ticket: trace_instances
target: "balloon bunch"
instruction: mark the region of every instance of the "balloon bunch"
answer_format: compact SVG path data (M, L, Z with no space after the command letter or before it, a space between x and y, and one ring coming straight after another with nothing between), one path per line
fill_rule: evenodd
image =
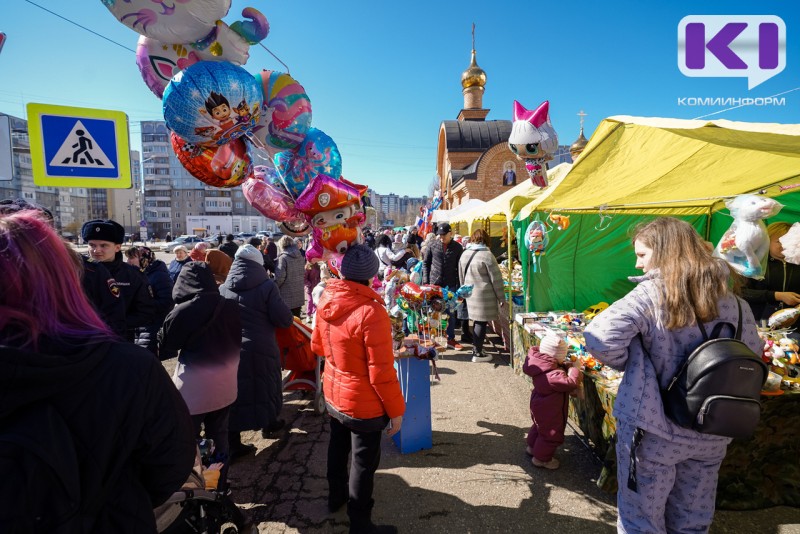
M433 197L430 202L427 203L426 206L420 207L420 214L416 221L416 225L418 228L418 235L423 238L432 230L432 220L433 212L441 206L443 198L439 189L434 191Z
M365 221L361 202L368 188L343 180L341 155L334 141L322 131L311 126L312 112L311 103L302 85L287 73L265 70L254 76L242 67L249 58L248 46L257 44L269 34L269 25L265 17L253 7L242 10L244 20L228 25L221 20L230 10L231 0L101 0L119 21L140 34L137 55L137 65L146 84L162 100L164 117L171 131L172 148L185 169L200 181L215 187L235 187L242 184L244 196L262 215L279 222L284 233L294 237L311 233L313 242L306 255L309 261L327 261L335 275L342 255L352 243L361 241L361 228Z

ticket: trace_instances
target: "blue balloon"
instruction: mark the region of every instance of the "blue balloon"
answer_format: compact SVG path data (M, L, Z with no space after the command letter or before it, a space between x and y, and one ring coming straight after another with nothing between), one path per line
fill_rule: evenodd
M319 174L324 174L338 180L341 175L342 165L341 156L335 142L326 134L318 129L311 127L301 145L296 150L289 150L277 153L274 158L275 165L287 189L296 198L301 194L312 179Z
M167 126L187 142L202 145L222 145L249 132L258 124L262 102L262 92L255 78L244 69L231 63L203 61L194 64L174 76L163 93L163 113Z

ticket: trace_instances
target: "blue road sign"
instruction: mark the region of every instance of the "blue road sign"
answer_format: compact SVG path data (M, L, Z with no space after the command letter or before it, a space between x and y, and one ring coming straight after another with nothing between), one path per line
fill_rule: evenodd
M123 112L116 111L66 107L31 103L28 107L32 167L34 172L34 184L51 186L109 188L130 188L131 178L127 116Z

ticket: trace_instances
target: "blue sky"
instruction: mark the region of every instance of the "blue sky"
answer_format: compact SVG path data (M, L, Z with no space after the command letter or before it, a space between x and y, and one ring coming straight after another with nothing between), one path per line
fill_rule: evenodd
M587 138L605 116L623 115L693 118L728 107L680 106L681 97L765 97L800 88L800 3L788 0L752 2L686 1L659 2L626 0L550 2L535 10L533 2L448 1L366 2L233 0L226 22L238 20L242 8L252 5L267 16L272 30L263 43L289 66L293 76L304 86L313 104L313 124L336 140L343 158L343 175L355 182L367 184L380 193L424 195L435 174L438 128L442 120L455 119L463 104L459 75L470 64L471 24L475 21L478 64L488 73L484 107L491 109L488 119L510 119L515 98L530 109L547 99L551 102L551 119L562 144L574 142L579 130L578 111L585 110ZM0 29L9 36L0 56L0 111L25 118L25 104L34 102L125 111L131 123L132 148L139 148L140 120L162 120L160 101L144 86L133 53L75 26L23 0L3 0ZM677 26L684 16L715 14L778 15L787 25L786 70L750 91L744 78L688 78L678 70ZM134 50L139 35L118 22L99 0L33 0L40 5ZM756 122L800 123L800 90L784 94L785 106L748 107L732 110L709 117ZM284 70L262 47L253 46L245 69L254 74L262 69Z

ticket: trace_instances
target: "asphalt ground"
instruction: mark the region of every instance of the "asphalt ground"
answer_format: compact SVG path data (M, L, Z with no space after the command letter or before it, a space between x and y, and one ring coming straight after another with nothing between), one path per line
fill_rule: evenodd
M500 340L490 334L487 348L495 357L492 363L471 363L469 345L462 351L447 351L437 363L440 381L431 380L432 449L402 455L391 439L383 438L381 464L375 478L373 521L398 526L400 533L480 533L493 532L546 533L567 532L614 533L616 517L615 496L602 491L595 485L602 467L573 428L567 427L565 444L556 453L562 464L555 472L532 466L525 450L525 435L531 423L528 409L530 390L527 381L510 369L508 355L493 343ZM263 439L260 432L242 432L243 442L255 444L258 452L234 462L229 471L233 499L260 533L346 533L350 524L344 510L330 515L327 510L326 458L329 430L326 416L314 412L312 392L285 392L283 416L288 427L270 439ZM783 534L800 533L800 509L786 506L754 511L716 511L711 534L768 533ZM163 362L171 374L176 360ZM173 254L157 253L168 264Z

